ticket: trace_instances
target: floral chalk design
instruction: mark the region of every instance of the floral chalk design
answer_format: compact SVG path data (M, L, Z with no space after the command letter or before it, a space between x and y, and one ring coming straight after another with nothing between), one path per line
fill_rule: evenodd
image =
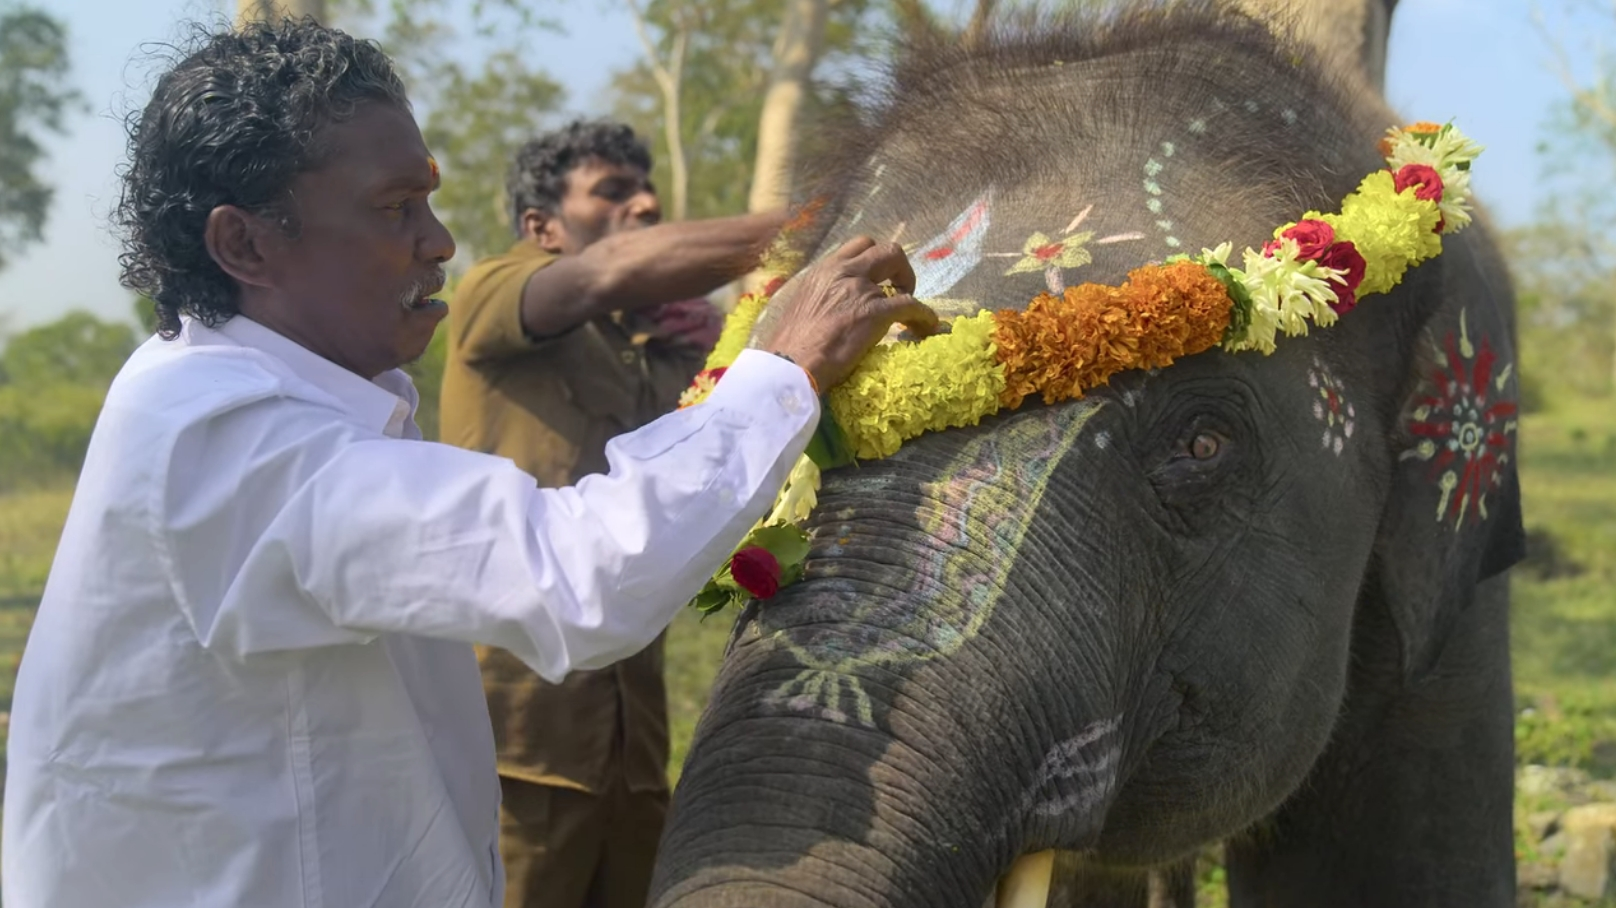
M848 602L836 604L837 621L803 623L797 618L780 627L771 627L780 613L765 607L758 612L758 631L779 638L803 668L766 698L777 708L845 724L874 727L876 719L863 680L864 675L948 657L979 634L997 607L1051 476L1101 404L1086 400L1021 414L971 441L924 491L919 524L939 545L931 558L919 565L910 590L876 600L849 591ZM835 583L832 567L815 571L821 582ZM987 559L960 556L975 551L992 553ZM839 541L826 554L837 554Z
M1354 404L1346 399L1344 385L1322 361L1315 357L1308 374L1309 386L1318 393L1312 404L1313 417L1323 424L1322 446L1339 457L1347 441L1353 436L1356 426L1356 413Z
M1468 517L1473 522L1488 518L1486 495L1499 485L1504 467L1511 459L1517 424L1517 404L1502 394L1514 370L1511 362L1496 370L1499 358L1485 338L1477 348L1468 335L1465 311L1461 311L1459 335L1449 334L1439 354L1440 364L1411 415L1409 430L1419 441L1401 456L1428 462L1442 492L1435 519L1452 521L1457 530Z
M987 253L988 257L1017 259L1003 275L1010 276L1024 273L1043 272L1049 292L1060 295L1067 287L1063 271L1089 265L1094 259L1089 244L1101 245L1145 239L1145 235L1137 231L1110 235L1097 240L1093 231L1075 232L1094 210L1094 205L1090 204L1075 216L1055 238L1040 231L1034 233L1026 239L1019 253Z

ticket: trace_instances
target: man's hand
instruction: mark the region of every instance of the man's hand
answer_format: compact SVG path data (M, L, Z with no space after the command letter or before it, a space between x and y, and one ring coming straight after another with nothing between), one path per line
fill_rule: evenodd
M652 337L670 344L689 348L704 354L712 350L717 341L722 328L723 315L708 299L698 298L662 304L642 311L653 325Z
M933 311L913 298L915 276L900 246L893 243L878 243L867 237L856 237L803 271L780 289L766 311L773 316L760 327L759 348L788 356L811 374L823 392L845 380L865 354L897 323L903 323L914 335L924 337L935 331L939 319ZM879 285L888 281L897 292L889 297Z

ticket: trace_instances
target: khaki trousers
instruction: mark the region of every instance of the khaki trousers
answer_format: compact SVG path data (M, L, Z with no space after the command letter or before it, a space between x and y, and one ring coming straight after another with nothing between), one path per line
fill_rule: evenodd
M501 776L502 797L500 846L507 879L504 908L645 908L657 847L665 819L669 797L668 791L632 792L619 780L599 795Z

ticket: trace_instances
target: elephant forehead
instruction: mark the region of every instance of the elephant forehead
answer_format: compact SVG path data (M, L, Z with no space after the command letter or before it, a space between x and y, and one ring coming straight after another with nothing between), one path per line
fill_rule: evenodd
M871 703L858 676L863 668L902 669L952 655L978 635L997 607L1054 470L1071 451L1102 402L1087 400L1017 413L972 436L945 460L935 479L923 481L914 523L930 542L914 551L923 557L908 568L906 582L894 595L860 595L855 583L840 576L840 540L852 531L857 515L836 515L818 531L832 542L821 551L830 558L809 567L818 593L760 610L759 628L798 663L801 669L769 697L777 706L834 720L872 724ZM880 487L854 477L851 481L862 486L861 495L880 495Z
M823 194L835 215L810 258L858 234L903 245L916 272L916 295L947 316L1025 306L1035 295L1086 282L1117 284L1135 267L1230 242L1258 246L1299 211L1331 203L1349 188L1359 160L1371 169L1380 163L1316 85L1290 77L1288 64L1260 58L1233 60L1171 46L1112 56L1021 65L984 61L903 86L879 117L879 140L860 145L859 158L828 161Z

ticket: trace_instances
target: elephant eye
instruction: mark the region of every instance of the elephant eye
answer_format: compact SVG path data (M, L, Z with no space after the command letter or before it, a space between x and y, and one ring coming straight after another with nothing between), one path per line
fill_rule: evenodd
M1206 461L1216 457L1220 450L1221 444L1219 438L1209 433L1203 432L1196 435L1189 446L1189 453L1196 461Z

